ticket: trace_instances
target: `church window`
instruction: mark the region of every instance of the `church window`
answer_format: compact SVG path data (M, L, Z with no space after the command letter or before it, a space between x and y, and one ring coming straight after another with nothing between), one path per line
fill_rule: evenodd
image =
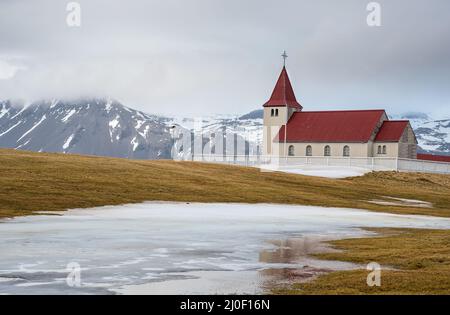
M331 156L331 149L329 145L326 145L324 148L324 156Z
M344 145L343 152L343 156L345 157L349 157L350 155L350 147L346 145L345 147Z
M312 149L311 145L308 145L306 148L306 156L312 156Z
M387 149L386 145L383 145L383 149L382 150L383 154L387 154Z
M271 115L273 118L274 114L274 109L271 109Z
M275 109L275 116L278 116L278 109Z
M378 147L377 154L382 154L382 147L380 144Z
M294 156L294 146L292 145L290 145L288 149L288 155L290 156Z

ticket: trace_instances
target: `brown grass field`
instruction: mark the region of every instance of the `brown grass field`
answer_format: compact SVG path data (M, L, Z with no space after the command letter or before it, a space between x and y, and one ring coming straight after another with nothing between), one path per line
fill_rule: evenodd
M29 152L0 149L0 218L31 214L40 210L50 211L157 200L162 201L274 203L281 203L355 208L404 214L423 214L450 217L450 176L412 173L381 172L371 173L364 176L338 180L274 172L263 172L255 168L191 162L132 160L85 156ZM433 209L399 206L384 206L368 203L369 200L386 198L386 196L424 200L433 203Z
M0 218L34 214L38 211L51 211L156 200L161 201L277 203L356 208L402 214L421 214L446 217L450 217L450 175L386 172L375 172L364 176L338 180L272 172L262 172L254 168L190 162L160 161L144 161L73 155L41 153L0 149ZM275 291L275 293L302 294L306 293L351 294L450 293L450 231L398 230L378 229L389 234L381 237L344 240L332 243L343 252L317 255L323 259L346 260L365 264L372 260L392 266L399 270L383 271L382 288L370 288L365 285L367 270L335 272L320 277L315 281L305 284L296 284L291 288ZM367 202L374 199L386 200L386 196L420 200L432 203L433 208L422 208L399 206L382 206Z

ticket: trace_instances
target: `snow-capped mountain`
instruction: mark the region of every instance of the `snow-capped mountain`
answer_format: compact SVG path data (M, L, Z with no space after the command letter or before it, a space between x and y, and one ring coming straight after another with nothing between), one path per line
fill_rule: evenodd
M171 136L164 118L150 115L129 108L116 101L103 99L84 100L74 101L60 101L56 100L36 102L26 107L18 108L8 101L0 102L0 147L46 152L60 152L141 159L170 158L171 142Z
M243 119L237 116L223 115L215 115L217 116L202 117L198 119L189 118L175 119L171 120L172 123L193 131L201 129L202 133L206 136L221 131L226 133L235 134L248 141L256 143L262 142L262 134L263 122L262 118L248 119Z
M450 154L450 118L437 120L432 118L424 113L405 113L405 114L394 116L393 119L409 119L415 132L420 148L424 152L446 154Z
M243 155L250 154L255 155L261 152L262 137L263 133L262 123L262 119L248 120L242 120L235 116L225 115L216 115L216 116L193 118L174 118L169 120L167 124L178 127L174 129L174 137L181 140L178 135L190 133L191 137L190 146L188 141L174 141L174 152L177 158L185 158L190 156L194 151L194 155L202 154L231 155ZM180 150L181 146L184 149Z
M175 147L174 151L179 158L177 150L183 147L183 154L190 154L195 142L202 134L200 142L205 150L215 151L215 137L222 132L225 149L229 140L242 141L246 142L245 151L237 149L236 154L253 153L260 152L263 134L262 110L256 110L242 116L228 116L218 115L199 119L181 118L169 118L151 115L129 108L116 101L104 99L84 99L76 101L60 101L56 100L36 102L26 107L15 104L9 101L0 101L0 147L46 152L60 152L142 159L170 158L174 141L171 135L189 134L194 133L190 140ZM426 152L450 154L450 119L435 120L422 113L410 113L391 117L393 119L409 119L416 133L421 150ZM174 124L179 127L173 129ZM201 127L201 134L197 131Z

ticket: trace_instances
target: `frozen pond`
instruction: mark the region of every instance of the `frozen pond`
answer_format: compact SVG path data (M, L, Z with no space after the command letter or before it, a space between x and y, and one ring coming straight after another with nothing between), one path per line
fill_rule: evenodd
M355 267L347 263L328 262L311 259L307 254L321 248L320 240L359 236L365 233L358 227L393 227L450 228L450 220L423 216L404 216L347 209L262 204L250 205L244 204L145 203L138 204L66 211L61 216L49 215L23 217L0 221L0 294L70 294L74 293L103 294L123 293L166 294L259 294L270 288L272 281L280 282L284 278L294 276L304 277L328 269L343 269ZM67 285L68 265L81 267L80 282L72 282L73 286ZM78 273L74 272L71 279L78 279Z

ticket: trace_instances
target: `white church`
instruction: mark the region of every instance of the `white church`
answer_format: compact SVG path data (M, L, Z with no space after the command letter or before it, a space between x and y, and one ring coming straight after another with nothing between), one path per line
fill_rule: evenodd
M264 124L263 145L263 154L271 156L297 156L301 157L308 156L345 157L387 157L417 159L417 140L409 120L390 120L383 109L366 110L314 111L305 111L296 98L285 66L284 66L269 100L263 105L264 111L263 120Z

